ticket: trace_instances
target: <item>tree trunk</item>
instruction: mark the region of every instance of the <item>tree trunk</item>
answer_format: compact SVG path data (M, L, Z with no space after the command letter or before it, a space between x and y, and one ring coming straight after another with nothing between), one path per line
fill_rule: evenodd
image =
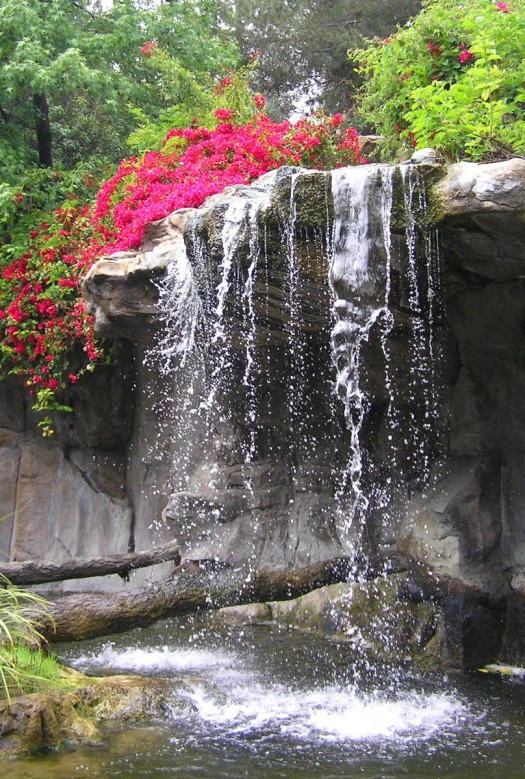
M35 123L39 160L39 167L53 167L52 135L49 117L49 109L45 93L33 95L33 102L35 117Z
M30 585L114 574L125 576L132 570L170 561L174 561L177 566L180 562L180 550L176 541L171 541L153 550L135 553L120 554L102 557L74 558L63 563L58 563L47 561L27 561L7 563L0 563L0 574L6 577L12 584L21 585Z
M50 606L50 619L43 620L39 629L46 640L53 643L94 638L149 625L161 619L189 613L248 603L292 599L325 585L357 579L355 561L345 558L336 558L301 569L280 571L252 571L248 568L234 569L230 566L217 564L210 571L205 561L183 566L177 574L162 582L116 594L78 594L61 599ZM386 571L403 570L403 565L379 559L367 569L366 578L373 578Z

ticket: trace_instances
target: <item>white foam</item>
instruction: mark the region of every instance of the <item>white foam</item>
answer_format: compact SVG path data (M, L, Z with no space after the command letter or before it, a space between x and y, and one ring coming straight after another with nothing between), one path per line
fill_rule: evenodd
M262 687L253 685L234 686L226 692L226 699L213 696L208 689L196 688L192 698L201 719L209 724L234 733L245 733L270 729L277 733L301 740L316 738L333 741L352 741L378 739L403 740L428 738L440 730L455 724L466 715L465 706L453 696L438 694L423 695L418 693L400 694L396 697L376 694L362 695L354 689L328 688L310 691L292 691L280 686Z
M379 692L363 693L353 686L332 686L307 690L295 689L272 683L265 684L233 653L195 648L173 649L167 646L156 648L117 648L110 642L95 653L82 655L72 662L75 666L147 673L156 672L173 673L196 672L209 680L204 686L197 677L188 696L196 711L195 725L214 729L223 735L269 733L300 741L318 740L336 742L349 742L379 740L403 742L428 739L441 731L451 732L464 723L470 713L464 703L452 694L409 692ZM174 719L179 719L179 710L173 712Z
M232 667L236 661L234 655L225 652L194 649L172 649L166 646L158 648L134 648L118 649L112 644L107 644L95 653L88 653L70 661L72 665L82 668L87 666L138 672L149 672L156 671L175 672L196 671L224 667Z

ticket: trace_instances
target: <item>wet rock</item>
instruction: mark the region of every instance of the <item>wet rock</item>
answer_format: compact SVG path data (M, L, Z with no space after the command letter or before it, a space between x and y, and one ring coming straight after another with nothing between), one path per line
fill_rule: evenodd
M0 756L15 756L56 748L66 741L89 743L100 742L100 734L94 722L78 714L77 709L81 701L75 694L35 693L14 699L11 703L4 702L0 703Z
M218 611L218 620L230 625L258 624L271 622L279 627L318 633L332 639L351 643L360 659L366 658L373 663L402 664L411 661L430 667L444 661L444 640L441 609L439 605L403 597L409 580L407 575L393 575L386 578L364 583L332 585L318 589L294 600L225 608Z
M95 679L64 669L78 687L70 692L60 693L56 692L36 693L15 698L10 702L0 702L0 757L15 756L57 748L66 743L100 743L101 737L97 725L106 722L124 722L167 718L176 710L190 711L192 706L188 696L190 688L183 680L142 678L138 676L120 676Z

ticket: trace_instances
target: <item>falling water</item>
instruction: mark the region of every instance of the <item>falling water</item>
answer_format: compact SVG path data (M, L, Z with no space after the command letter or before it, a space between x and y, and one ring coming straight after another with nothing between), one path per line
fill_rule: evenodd
M330 278L335 298L336 323L332 333L334 364L337 372L336 393L343 400L345 416L350 432L351 455L339 488L343 537L350 539L355 549L359 542L370 500L363 485L363 449L361 441L362 426L369 407L367 396L361 385L362 361L362 349L375 325L383 321L381 341L387 364L388 360L386 337L392 326L392 316L389 307L391 276L391 257L390 214L392 205L393 179L392 168L370 166L355 169L350 176L347 170L332 172L332 187L334 202L334 216ZM387 370L387 384L390 406L393 401Z
M332 172L332 185L335 216L333 226L331 274L336 321L332 334L337 395L342 399L350 435L350 457L342 475L339 491L341 533L349 540L353 553L374 543L366 537L371 516L380 510L383 535L387 529L392 502L402 480L416 482L420 489L429 479L440 433L439 419L441 396L435 377L438 364L435 327L440 315L439 274L440 259L435 231L429 236L426 198L422 176L415 166L406 165L397 167L373 166ZM383 443L379 463L364 438L364 429L375 403L382 406ZM399 377L400 367L393 364L392 347L401 343L408 328L407 364L403 368L409 374L407 399ZM379 377L374 371L374 340L381 345L383 369L383 388L377 384ZM402 207L405 227L391 225L395 199ZM365 359L363 355L367 350L371 357Z
M188 519L174 531L190 552L215 536L215 555L225 553L213 525L245 513L255 536L259 522L272 502L261 494L278 490L257 481L266 461L287 465L288 509L282 507L280 517L288 514L287 543L292 562L300 545L301 485L327 478L334 482L332 508L317 508L319 520L332 534L324 554L366 552L396 529L394 498L403 481L421 487L431 474L441 401L434 377L436 358L435 320L439 319L438 273L439 263L435 239L424 237L419 226L427 220L423 181L414 166L395 167L371 165L329 173L333 216L327 199L327 239L301 227L299 186L321 174L292 172L264 177L257 185L232 192L223 202L219 216L211 207L198 210L186 227L186 244L177 252L162 283L159 305L166 323L147 359L157 365L166 385L158 404L159 445L153 456L162 461L171 456L172 515L179 505ZM332 360L335 370L335 396L341 399L347 428L347 453L335 467L332 452L345 450L338 428L339 407L320 395L328 379L322 349L313 360L308 308L313 287L323 290L323 283L304 279L306 266L322 267L328 250L329 276L325 285L333 297ZM280 206L281 235L267 238L267 213L275 207L275 190L287 181L288 202ZM381 419L379 456L366 441L371 418ZM275 440L271 414L282 413L281 441ZM259 553L253 540L244 538L246 556L256 561ZM405 380L399 371L399 343L406 349ZM322 477L322 460L328 455L333 461ZM405 215L393 223L394 207Z
M206 208L187 224L185 246L180 245L159 290L165 326L146 358L165 381L156 411L160 440L151 457L170 464L173 512L184 515L174 534L196 554L229 523L227 497L240 501L233 507L245 520L244 558L256 562L257 521L267 508L272 511L272 487L259 488L253 476L287 463L295 481L285 482L291 504L307 491L328 532L333 511L342 546L351 551L366 551L369 526L379 508L383 523L395 491L411 478L422 482L429 477L434 456L433 437L439 425L440 398L435 365L439 357L439 255L436 235L420 230L426 219L424 190L417 169L370 166L331 173L333 220L328 206L326 236L316 240L306 231L316 269L324 267L328 244L330 264L323 305L332 294L333 324L331 335L335 395L342 400L348 440L331 436L342 410L328 400L317 428L312 423L316 408L311 399L328 370L324 362L312 372L304 326L304 254L295 245L301 230L298 203L299 174L291 174L288 215L277 240L266 232L265 217L272 204L274 177L230 196L214 235L206 229ZM493 696L488 707L472 680L396 675L377 667L372 675L361 674L366 647L362 641L326 641L318 636L274 628L245 627L228 631L218 622L185 620L138 631L122 647L118 638L103 647L69 646L65 658L84 670L174 675L183 688L182 705L166 708L164 724L133 731L122 756L92 749L76 752L68 775L61 764L56 772L31 774L22 765L23 776L92 776L125 777L200 774L205 777L337 777L389 775L396 779L405 776L523 777L522 745L525 721L515 713L525 709ZM344 451L334 501L314 504L320 485L304 477L308 466L337 446ZM281 412L291 431L285 447L264 439L262 413ZM290 375L277 389L277 404L264 407L272 378L279 377L278 357ZM378 454L369 443L369 415L375 415ZM282 546L298 540L280 526L275 531ZM424 430L411 412L416 406L422 410ZM327 342L325 319L315 334ZM275 342L271 356L267 348L271 326ZM227 405L236 402L236 422ZM244 432L235 428L244 419Z

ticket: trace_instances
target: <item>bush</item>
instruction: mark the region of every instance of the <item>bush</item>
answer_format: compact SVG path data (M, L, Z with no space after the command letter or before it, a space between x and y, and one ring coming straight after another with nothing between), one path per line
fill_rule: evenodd
M495 3L490 0L464 0L460 3L449 0L429 0L416 18L390 38L369 41L361 48L348 53L360 63L359 71L366 77L358 99L358 111L363 120L385 137L384 157L406 155L413 148L433 147L449 159L489 160L525 153L525 0Z

